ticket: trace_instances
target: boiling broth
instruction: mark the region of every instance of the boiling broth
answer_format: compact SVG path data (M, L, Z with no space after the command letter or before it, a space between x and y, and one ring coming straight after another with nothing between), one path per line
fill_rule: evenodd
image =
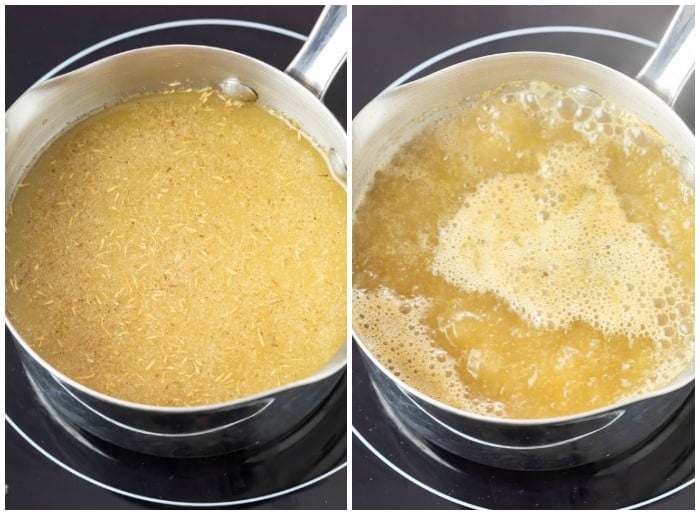
M356 210L353 227L353 318L356 331L373 354L395 375L431 397L461 409L482 414L516 418L561 416L593 409L658 388L671 380L692 360L694 336L694 192L685 178L693 172L648 125L586 88L565 88L541 82L519 82L504 85L468 102L425 129L397 152L387 165L378 170Z

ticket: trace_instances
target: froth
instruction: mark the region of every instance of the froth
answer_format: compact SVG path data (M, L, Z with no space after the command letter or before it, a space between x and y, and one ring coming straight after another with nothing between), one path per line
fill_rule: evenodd
M493 414L494 409L500 409L487 403L469 399L467 389L460 381L456 371L457 361L445 351L435 347L428 328L421 321L429 307L429 301L422 297L402 298L385 287L373 291L353 290L353 313L355 329L361 337L363 342L377 359L399 378L427 395L441 400L446 403L469 411Z
M523 81L503 85L448 112L398 152L387 166L377 172L354 221L354 327L370 351L396 375L425 394L455 407L480 414L524 418L566 415L607 405L667 386L693 360L694 332L692 164L684 159L647 124L589 89Z
M537 328L562 329L578 319L609 334L624 335L630 338L650 337L660 346L669 339L689 342L692 337L693 311L691 296L669 266L667 251L658 246L639 225L628 221L612 185L606 178L607 159L579 144L557 144L540 158L540 166L535 174L502 174L482 182L450 221L441 227L439 243L434 253L433 270L452 284L467 291L491 292L503 299L524 319ZM676 304L683 307L683 315L668 316L669 310Z

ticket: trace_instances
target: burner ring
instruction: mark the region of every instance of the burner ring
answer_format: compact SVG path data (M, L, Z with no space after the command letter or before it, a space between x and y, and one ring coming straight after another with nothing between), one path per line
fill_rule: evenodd
M205 18L201 19L188 19L155 24L142 27L125 32L103 40L73 55L53 68L34 83L31 88L51 78L72 64L96 51L118 42L134 37L158 31L177 28L208 25L241 27L265 31L289 37L301 41L306 41L307 36L287 29L271 25L243 20L213 19Z
M656 49L657 43L637 36L617 31L592 27L566 26L542 26L511 30L497 33L478 38L450 48L422 62L402 75L379 93L381 94L404 83L424 70L445 59L464 51L489 43L515 37L554 33L587 34L621 39Z

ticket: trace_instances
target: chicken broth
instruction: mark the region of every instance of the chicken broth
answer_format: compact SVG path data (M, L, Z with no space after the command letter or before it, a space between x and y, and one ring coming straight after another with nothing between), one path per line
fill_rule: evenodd
M425 129L397 152L389 163L380 169L355 211L353 229L353 316L355 329L369 349L396 376L431 397L466 411L512 418L535 418L568 415L600 407L664 386L694 358L694 202L692 186L683 178L693 174L689 164L675 154L653 129L592 91L536 82L508 83L467 103Z
M330 174L326 162L317 149L294 125L259 105L234 101L209 87L196 91L171 91L135 97L101 111L76 124L47 148L21 181L9 207L6 224L6 300L8 316L23 338L42 358L67 376L93 389L124 400L163 406L190 406L232 400L302 379L322 368L345 341L346 283L345 191Z

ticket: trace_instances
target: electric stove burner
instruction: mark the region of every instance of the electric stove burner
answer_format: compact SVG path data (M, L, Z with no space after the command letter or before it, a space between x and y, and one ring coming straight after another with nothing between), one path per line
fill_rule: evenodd
M188 507L254 506L266 508L346 508L347 385L344 377L325 401L294 433L257 450L201 459L166 459L127 451L88 435L60 418L39 399L23 369L10 335L6 328L5 372L6 446L6 508L132 508L152 504ZM8 69L18 70L6 78L7 106L31 85L109 55L151 45L184 43L229 48L284 69L299 49L322 9L318 7L130 7L7 7L6 12L8 23ZM324 101L344 126L346 118L346 82L344 66L330 87ZM80 31L74 38L64 38L67 31ZM57 48L48 43L54 38L65 47ZM86 49L77 53L71 44L80 44ZM29 25L43 30L23 32Z
M667 425L645 444L611 460L566 470L539 472L525 472L494 468L478 464L450 454L413 433L400 422L375 388L362 363L359 351L355 349L353 357L353 396L362 400L353 405L353 432L356 439L389 469L414 485L438 497L464 507L496 509L608 509L639 507L670 495L692 484L694 473L694 393ZM362 493L354 498L354 508L370 508L369 502L355 472L354 490ZM403 506L400 496L393 493L394 508L409 507L410 500ZM354 445L355 466L360 460L361 452Z
M231 506L261 501L288 494L320 481L345 467L345 446L346 432L344 424L338 424L346 415L346 383L344 377L321 407L292 434L252 452L243 451L209 458L172 459L139 454L113 445L91 436L61 418L35 391L22 366L14 345L6 346L6 421L33 447L47 458L67 471L107 490L143 501L179 506L202 507Z
M464 507L479 508L613 508L646 506L688 509L694 507L694 393L666 426L644 445L608 462L555 472L524 472L494 469L450 455L409 432L382 403L366 371L358 350L354 347L352 365L353 414L353 507L357 509L427 509ZM354 7L353 12L353 110L355 114L375 96L391 88L460 62L485 55L515 51L549 51L592 59L633 77L648 58L676 9L672 7L573 7L569 6L507 7L442 6L438 7ZM694 125L694 81L689 81L674 108L691 129Z

